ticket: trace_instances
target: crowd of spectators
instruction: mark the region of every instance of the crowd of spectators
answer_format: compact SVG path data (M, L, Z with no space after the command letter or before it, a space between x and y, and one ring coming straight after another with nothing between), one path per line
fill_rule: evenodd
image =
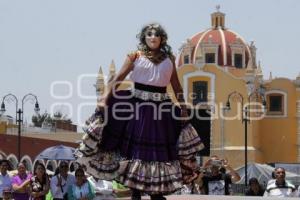
M7 170L12 170L9 160L0 160L0 200L57 200L113 200L118 197L130 197L131 190L114 181L101 180L86 174L84 168L78 167L73 174L69 169L69 163L65 161L61 161L53 176L49 176L43 163L37 162L34 167L33 173L28 172L24 164L20 162L17 166L17 174L10 176ZM183 182L184 182L182 189L175 194L204 195L235 195L231 185L241 180L240 176L230 165L227 159L221 159L216 156L211 156L201 167L197 162L196 158L182 161ZM272 177L267 184L266 187L262 187L257 178L252 176L249 180L249 185L245 191L244 196L250 196L283 197L300 197L300 187L296 188L292 183L285 179L285 169L281 167L274 169Z

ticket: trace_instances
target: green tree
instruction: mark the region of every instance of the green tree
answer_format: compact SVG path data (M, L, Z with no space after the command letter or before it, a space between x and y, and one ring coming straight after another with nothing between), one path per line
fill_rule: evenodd
M42 127L43 122L44 124L45 119L49 118L49 115L46 111L42 114L40 114L32 116L32 123L33 123L35 127Z
M55 120L53 121L57 120L58 122L58 120L63 121L67 123L72 124L72 122L70 118L69 119L67 115L63 115L60 111L58 111L54 113L53 116L52 120Z
M56 121L62 121L69 124L72 124L71 118L70 120L67 115L63 115L60 111L54 113L52 117L48 112L47 114L46 110L43 114L40 114L32 116L32 122L35 127L42 127L43 123L45 123L49 126L55 127L54 126Z

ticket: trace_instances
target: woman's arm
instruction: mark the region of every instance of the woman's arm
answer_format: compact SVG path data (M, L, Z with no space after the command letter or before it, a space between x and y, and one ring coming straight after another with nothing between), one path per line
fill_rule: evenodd
M223 165L226 169L227 171L228 169L230 176L231 174L231 181L234 183L238 182L241 178L239 174L230 166L228 161L227 159L223 159L222 161Z
M14 191L19 192L21 193L26 192L26 188L29 184L30 183L30 179L28 179L24 181L21 185L17 185L15 182L12 186L12 187Z
M173 69L171 77L171 85L172 87L176 98L179 103L182 110L182 117L186 117L188 116L187 112L187 108L186 108L184 96L182 87L179 81L176 68L175 62L175 58L170 59L172 60L173 65Z
M123 80L125 79L128 74L133 68L133 60L130 59L130 57L127 57L121 69L113 80L108 84L107 89L107 90L103 96L102 100L99 104L98 106L103 106L107 105L108 100L110 99L113 94L113 92L115 92Z

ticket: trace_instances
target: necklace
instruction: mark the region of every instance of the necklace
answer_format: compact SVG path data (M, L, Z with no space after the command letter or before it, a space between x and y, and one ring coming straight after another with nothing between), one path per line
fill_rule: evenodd
M167 55L163 52L159 51L158 52L152 51L146 51L148 52L143 52L145 56L146 57L152 62L157 65L158 64L162 62L162 61L166 59Z

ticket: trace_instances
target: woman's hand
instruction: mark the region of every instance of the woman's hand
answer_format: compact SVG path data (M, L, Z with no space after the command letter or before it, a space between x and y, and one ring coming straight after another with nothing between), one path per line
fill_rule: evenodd
M39 194L41 193L39 192L32 192L31 195L32 197L36 198L42 195Z
M227 170L227 168L231 168L230 167L229 163L227 159L222 159L221 162L222 160L222 164Z
M97 106L96 111L98 111L103 112L105 107L107 106L107 96L104 95L100 97L97 102Z
M209 167L211 163L211 159L209 159L204 163L203 167L206 168L208 168Z

